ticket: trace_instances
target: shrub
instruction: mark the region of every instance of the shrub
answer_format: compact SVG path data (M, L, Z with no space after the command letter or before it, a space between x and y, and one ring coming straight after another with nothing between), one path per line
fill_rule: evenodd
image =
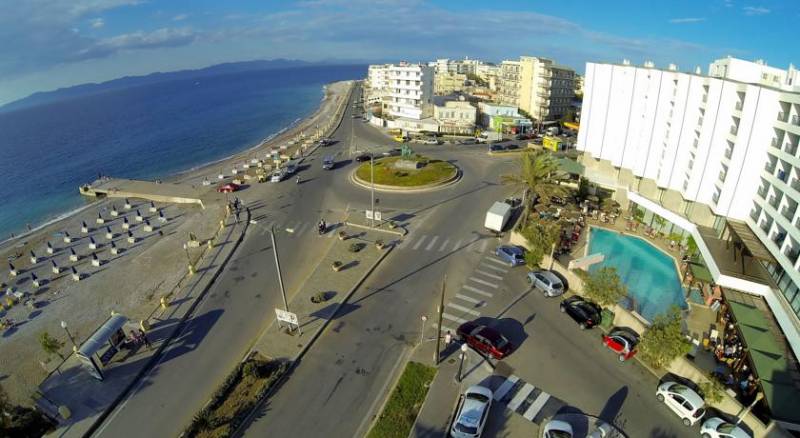
M352 243L349 247L349 251L353 253L355 253L359 252L362 248L362 244L360 243Z
M255 361L248 361L244 363L243 370L243 374L247 376L257 378L261 377L261 373L260 364Z
M603 267L590 273L583 271L577 271L578 275L582 279L584 295L593 301L604 307L608 307L616 304L628 294L627 288L621 281L614 267Z
M552 246L558 237L559 229L557 224L535 222L530 224L526 228L522 230L522 234L525 238L528 244L528 250L525 256L526 263L530 268L534 269L538 267L543 259L545 254L549 254L552 249Z
M689 352L691 345L682 332L682 318L678 306L673 306L667 315L660 315L656 317L654 322L643 334L639 345L640 357L649 365L654 368L662 368L666 366L676 358Z
M713 403L719 403L723 398L725 387L716 377L710 375L707 382L701 382L699 385L700 392L706 402Z

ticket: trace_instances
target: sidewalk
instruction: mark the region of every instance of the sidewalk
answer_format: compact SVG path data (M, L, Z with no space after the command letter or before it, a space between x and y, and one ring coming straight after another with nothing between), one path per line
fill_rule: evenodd
M173 296L168 307L157 311L149 318L150 328L147 333L151 348L139 347L134 350L118 352L119 358L103 369L104 381L99 381L91 376L74 354L54 373L39 386L42 396L37 403L42 410L59 419L58 406L66 406L70 412L69 419L63 419L56 431L48 435L56 437L79 437L92 432L118 404L138 380L157 360L162 350L166 347L218 276L241 241L248 226L248 220L235 224L229 217L226 227L216 240L214 248L202 259L195 274L188 278L188 283Z
M459 384L456 380L459 363L458 359L460 352L456 343L451 343L450 348L445 349L443 344L442 360L438 366L438 371L428 391L427 396L418 415L409 437L414 438L422 438L443 437L447 435L449 425L453 416L459 396L466 387L463 382ZM427 338L422 345L418 346L410 360L429 365L433 364L433 356L435 352L435 341Z

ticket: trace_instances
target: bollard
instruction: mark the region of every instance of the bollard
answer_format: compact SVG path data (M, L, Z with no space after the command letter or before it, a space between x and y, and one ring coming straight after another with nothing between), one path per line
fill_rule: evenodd
M124 207L127 211L128 210L132 209L132 205L128 199L126 198L125 197L125 202Z
M162 309L166 309L169 305L169 304L166 297L161 297L160 300L160 304L162 308Z
M97 245L93 238L91 237L90 236L89 249L95 250L97 249Z
M110 251L112 255L118 255L118 249L114 243L112 241Z
M73 267L72 270L72 274L71 274L73 281L77 282L80 281L80 275L77 270Z
M118 217L119 215L118 209L117 211L115 204L113 207L112 205L111 216L114 217Z
M57 265L55 261L51 261L52 267L51 269L53 274L57 275L60 274L60 269L58 265Z
M145 221L144 230L146 232L152 232L153 230L153 228L149 221Z
M188 266L188 275L191 276L195 274L195 270L194 266L190 263Z
M128 218L125 218L122 225L122 229L127 231L128 230L130 229L130 225L127 219Z
M144 219L142 215L138 209L137 208L136 213L135 220L138 222L143 222Z
M135 238L132 233L132 232L129 231L128 234L127 241L130 245L131 244L135 243Z
M98 218L97 216L96 223L99 224L104 224L105 221L101 214L102 213L98 213Z
M111 227L106 227L106 229L105 238L108 240L112 240L114 236L110 228Z
M149 211L153 213L154 213L158 210L157 209L152 201L150 203Z
M12 277L16 277L19 273L19 272L12 263L9 262L8 264L9 268L9 275Z
M207 242L208 249L212 249L214 247L213 240L214 239L209 239Z
M220 220L220 229L224 229L225 227L225 225L224 220Z
M32 283L33 287L38 289L40 286L40 282L38 278L35 274L32 273L31 276Z
M91 262L92 266L97 267L99 267L101 263L100 259L98 258L96 254L93 253L92 256L92 260Z
M30 254L30 261L32 264L36 264L38 262L38 258L35 254L31 249Z

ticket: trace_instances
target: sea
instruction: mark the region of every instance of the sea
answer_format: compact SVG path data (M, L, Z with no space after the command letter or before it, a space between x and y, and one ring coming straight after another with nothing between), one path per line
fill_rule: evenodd
M158 179L220 160L256 145L262 140L275 135L315 111L324 95L324 85L334 81L358 79L366 77L367 65L332 66L328 65L250 71L177 79L108 91L18 110L0 113L0 243L15 234L65 216L87 204L78 192L79 185L93 181L100 174L116 177L143 179Z

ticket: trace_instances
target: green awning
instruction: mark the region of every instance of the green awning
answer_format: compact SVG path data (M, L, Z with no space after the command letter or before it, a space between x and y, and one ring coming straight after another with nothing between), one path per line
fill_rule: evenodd
M714 281L712 276L706 265L702 261L702 259L699 255L690 261L690 269L694 280L703 282L709 284Z
M562 158L556 158L555 160L558 166L559 170L568 174L575 175L582 175L584 171L584 166L576 161L568 158L560 157Z
M741 333L756 374L760 381L766 402L775 419L793 423L800 424L800 391L792 382L790 364L779 345L774 334L770 329L767 319L758 308L751 304L732 300L731 296L727 296L727 301Z

